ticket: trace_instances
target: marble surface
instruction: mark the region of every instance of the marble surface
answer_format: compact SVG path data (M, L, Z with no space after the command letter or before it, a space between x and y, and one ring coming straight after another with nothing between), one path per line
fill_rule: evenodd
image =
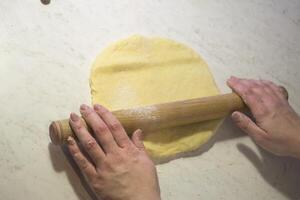
M0 125L0 197L6 200L33 199L92 199L82 185L76 171L61 149L49 144L48 127L51 120L66 118L71 111L77 111L80 103L90 103L90 97L88 79L91 64L97 54L110 42L134 34L163 36L180 41L190 46L202 55L209 65L219 87L224 93L230 91L225 84L226 79L232 74L243 77L268 79L284 86L289 90L291 104L300 113L300 1L264 0L241 1L235 0L222 1L218 0L125 0L121 1L79 0L52 0L49 5L44 5L38 0L5 0L0 2L0 102L1 106ZM300 199L300 164L297 160L273 156L259 148L233 125L230 119L226 119L211 142L193 155L157 165L163 200L200 199Z

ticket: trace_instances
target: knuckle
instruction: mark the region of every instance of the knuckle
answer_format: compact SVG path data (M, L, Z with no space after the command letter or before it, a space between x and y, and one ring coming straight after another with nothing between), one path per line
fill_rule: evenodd
M103 107L100 107L97 112L98 112L98 114L102 115L106 115L109 111Z
M79 152L80 151L76 148L77 149L71 149L70 152L71 154L74 158L75 159L79 156L77 155Z
M267 85L266 86L265 85L263 89L269 94L273 94L275 92L273 92L271 87Z
M269 112L268 111L265 107L260 108L262 109L258 109L253 112L253 114L256 119L261 119L265 117Z
M118 158L114 158L114 159L108 162L103 163L101 166L101 171L109 172L113 172L116 171L116 168L119 167L120 163L122 163L120 159Z
M263 87L261 86L254 86L250 88L249 87L249 92L252 94L262 94Z
M253 92L252 94L251 89L249 86L248 88L246 88L242 95L242 97L244 97L245 99L249 99L248 98L253 96Z
M128 157L129 158L127 154L126 155L124 154L120 154L120 155L117 160L119 164L120 163L124 163L127 159L128 161Z
M102 134L107 132L108 130L107 126L103 124L104 125L99 124L101 125L96 126L94 131L96 135L97 134Z
M118 164L123 163L127 160L128 157L127 152L121 151L114 151L116 152L112 153L113 155L113 159L112 161L107 163L108 164L114 165Z
M248 121L239 121L238 124L240 128L247 131L249 128L249 124L251 123L247 120Z
M101 180L100 182L97 178L94 182L93 180L93 183L91 183L92 188L96 191L99 192L103 191L104 185Z
M105 163L104 161L100 167L100 171L105 171L106 172L111 171L111 162L105 161Z
M97 144L96 140L95 139L91 139L87 141L86 141L84 145L87 150L91 150L95 148Z
M260 87L260 89L262 92L268 90L270 90L271 89L269 85L264 85Z
M91 176L90 183L90 184L92 188L97 190L98 191L103 189L105 185L104 178L105 180L103 173L96 173L92 178Z
M121 124L119 122L115 121L114 121L110 123L109 126L111 129L111 130L116 131L120 130L121 128Z
M250 79L250 81L249 79L246 83L248 87L253 87L258 85L258 82L255 80Z
M88 169L88 162L84 159L82 160L81 161L81 168L84 170Z
M75 132L79 132L83 127L83 124L79 121L77 122L72 124L72 128Z
M75 151L77 152L73 152L73 154L72 154L74 158L74 159L79 161L80 159L80 157L79 152Z
M239 93L245 93L248 89L249 88L244 85L238 85L237 84L236 89Z
M120 136L119 138L118 136L118 143L120 147L125 148L131 148L133 146L132 143L129 142L129 139L124 136Z
M83 112L82 113L83 117L87 118L88 117L95 111L92 109L88 109Z
M279 100L281 99L273 98L269 101L269 106L272 108L278 108L282 106L282 101Z
M143 151L145 150L145 147L143 143L139 145L138 144L138 148Z
M131 149L133 150L129 151L129 153L131 156L129 157L133 158L137 158L140 153L137 148L135 149Z
M76 159L79 164L80 168L84 169L83 170L87 168L88 168L88 163L86 159L78 153L76 153L73 155L75 159L75 161Z

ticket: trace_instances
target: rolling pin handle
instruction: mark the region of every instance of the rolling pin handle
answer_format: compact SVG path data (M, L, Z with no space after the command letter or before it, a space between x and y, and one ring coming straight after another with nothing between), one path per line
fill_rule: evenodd
M54 122L51 123L49 127L49 132L50 138L52 142L52 143L56 144L54 145L62 144L63 141L62 140L61 131L58 123L54 121Z

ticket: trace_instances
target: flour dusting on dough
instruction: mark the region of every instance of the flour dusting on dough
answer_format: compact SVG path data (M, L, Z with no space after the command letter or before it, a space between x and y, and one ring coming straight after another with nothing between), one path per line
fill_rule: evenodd
M136 108L128 110L128 114L130 115L134 115L139 117L140 118L154 120L156 120L158 116L157 117L157 112L155 115L155 113L157 110L156 106L145 106L147 107L137 108Z
M111 101L110 99L111 104L115 106L115 109L119 109L129 107L132 105L136 104L136 93L128 83L124 83L124 81L120 81L118 84L118 85L112 96Z

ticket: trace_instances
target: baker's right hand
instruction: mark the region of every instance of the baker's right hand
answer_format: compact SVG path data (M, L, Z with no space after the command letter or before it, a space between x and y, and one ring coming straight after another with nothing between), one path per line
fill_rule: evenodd
M254 140L259 145L263 148L277 155L286 156L290 156L300 158L300 117L289 104L286 98L282 93L279 87L270 81L258 80L240 79L232 76L227 82L228 86L241 97L250 110L255 120L255 122L246 115L240 112L236 111L232 113L232 117L236 124Z

